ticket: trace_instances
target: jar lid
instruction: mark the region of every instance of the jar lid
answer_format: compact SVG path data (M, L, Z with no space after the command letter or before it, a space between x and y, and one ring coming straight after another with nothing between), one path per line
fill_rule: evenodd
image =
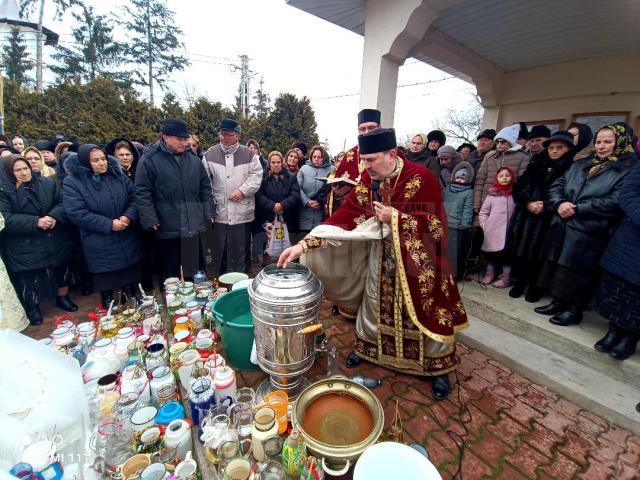
M152 377L155 379L161 378L166 376L167 375L171 372L170 368L167 366L162 365L162 366L155 367L151 372Z

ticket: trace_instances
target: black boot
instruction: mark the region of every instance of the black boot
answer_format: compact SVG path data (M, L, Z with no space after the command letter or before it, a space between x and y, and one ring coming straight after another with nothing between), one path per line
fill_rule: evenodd
M557 314L550 318L549 321L551 323L558 326L565 326L576 325L580 323L582 319L582 307L575 305L571 305L567 310Z
M56 296L56 306L59 308L69 312L74 312L78 310L78 306L71 301L69 295L62 296Z
M520 283L516 283L509 291L508 295L512 298L519 298L524 293L524 289L525 289L524 285Z
M558 299L554 298L551 303L546 305L534 308L534 312L544 315L555 315L562 312L566 309L564 302Z
M530 285L525 296L525 301L529 303L534 303L539 301L542 297L542 290L537 287L533 285Z
M113 291L111 290L100 291L101 301L101 303L104 308L108 309L110 305L113 300Z
M628 358L635 353L639 337L637 334L632 334L628 332L624 331L623 336L619 342L614 346L613 346L609 352L609 356L615 359L620 360L624 360Z
M27 316L29 321L32 326L36 326L41 325L43 324L43 320L41 312L39 307L37 305L27 312Z
M432 377L432 392L434 399L439 401L444 399L447 397L451 390L448 374L441 375Z
M346 366L349 368L354 368L362 363L363 360L357 355L355 351L351 351L348 355L346 359Z
M595 343L594 348L599 351L605 353L610 351L614 346L618 344L624 335L624 331L619 327L610 321L608 330L605 336L599 340Z

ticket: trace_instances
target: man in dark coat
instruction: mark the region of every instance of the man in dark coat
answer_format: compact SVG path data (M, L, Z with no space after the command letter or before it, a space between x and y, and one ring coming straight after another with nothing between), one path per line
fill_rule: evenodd
M152 230L156 233L157 250L162 279L179 274L181 265L186 276L192 276L202 265L202 249L200 234L204 232L207 221L211 222L213 218L213 201L210 183L201 161L188 147L189 134L187 124L181 119L169 118L163 122L160 140L146 148L138 166L136 177L135 203L139 213L141 224L144 230Z
M477 149L471 152L466 160L471 164L474 170L474 177L471 182L475 182L475 177L486 154L494 148L494 139L497 133L494 129L484 129L477 135Z

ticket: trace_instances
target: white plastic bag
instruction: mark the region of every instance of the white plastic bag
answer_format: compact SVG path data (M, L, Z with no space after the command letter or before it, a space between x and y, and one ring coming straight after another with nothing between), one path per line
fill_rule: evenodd
M289 238L288 230L281 214L276 214L273 223L265 253L273 259L278 258L283 251L291 245Z

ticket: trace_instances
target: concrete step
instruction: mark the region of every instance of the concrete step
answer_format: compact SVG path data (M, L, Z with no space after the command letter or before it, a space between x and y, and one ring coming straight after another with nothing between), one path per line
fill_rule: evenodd
M513 299L508 296L508 289L497 289L491 286L486 287L476 282L465 282L458 285L468 314L523 339L543 347L548 350L583 364L607 377L633 385L640 386L640 353L636 354L624 361L615 360L593 348L594 343L605 334L609 323L593 311L585 312L582 324L566 327L555 326L548 321L550 317L538 314L533 311L534 307L549 303L550 298L545 298L536 304L526 303L523 298Z
M483 320L470 316L470 327L458 334L459 340L470 347L475 348L503 363L522 375L535 382L545 386L581 407L635 433L640 435L640 415L635 411L635 406L640 400L640 389L637 381L632 384L612 378L591 367L589 362L579 362L548 349L519 335L513 334Z

